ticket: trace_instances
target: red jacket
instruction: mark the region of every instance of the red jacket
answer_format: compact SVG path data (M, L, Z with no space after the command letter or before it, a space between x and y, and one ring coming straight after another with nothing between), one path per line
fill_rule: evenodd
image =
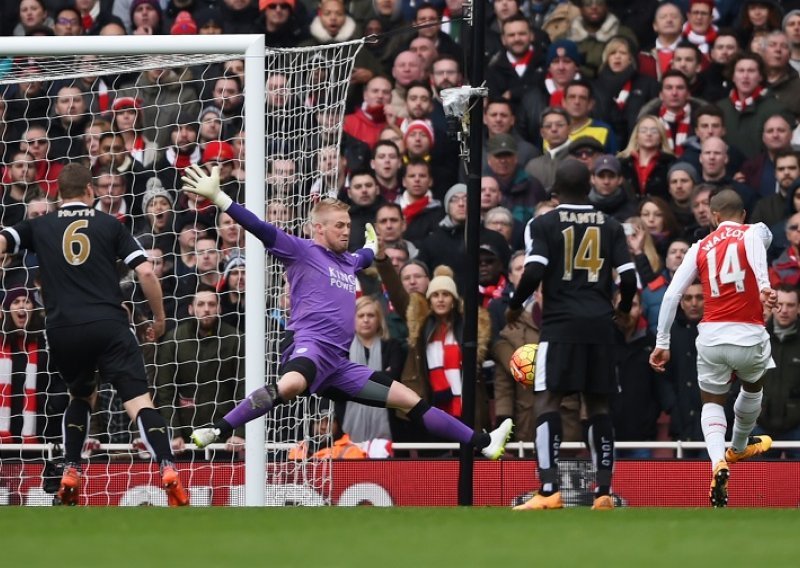
M359 107L355 112L345 116L343 129L346 133L363 142L369 145L371 151L378 142L379 134L387 124L385 116L381 115L379 122L369 116Z

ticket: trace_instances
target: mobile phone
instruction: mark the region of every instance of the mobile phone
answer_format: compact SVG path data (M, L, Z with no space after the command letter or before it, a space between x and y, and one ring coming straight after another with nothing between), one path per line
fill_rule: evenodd
M634 234L635 230L633 224L629 223L622 223L623 228L625 236L630 236Z

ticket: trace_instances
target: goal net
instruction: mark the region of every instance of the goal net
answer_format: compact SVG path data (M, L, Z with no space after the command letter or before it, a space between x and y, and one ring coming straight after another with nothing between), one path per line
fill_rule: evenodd
M179 471L195 505L319 505L331 502L331 461L313 457L316 451L332 443L329 404L316 396L303 397L236 432L234 437L199 451L188 443L191 429L211 425L256 387L276 381L288 313L287 288L282 269L260 243L212 205L179 191L183 169L194 163L220 166L223 190L257 214L296 236L304 236L313 190L337 175L341 128L352 66L361 41L313 48L265 50L260 36L184 36L155 38L0 38L0 53L13 54L0 59L0 169L3 187L0 224L5 227L58 208L57 175L66 162L80 162L91 168L97 208L116 216L146 249L161 280L168 323L165 336L154 339L148 335L149 308L140 285L129 271L121 269L120 280L136 335L140 340L155 404L170 425ZM0 353L0 504L50 505L54 497L43 489L42 479L56 481L61 453L61 417L68 401L65 385L48 360L35 255L26 251L4 258L0 284L3 329ZM113 388L98 376L99 396L85 445L83 503L102 505L166 505L157 472Z

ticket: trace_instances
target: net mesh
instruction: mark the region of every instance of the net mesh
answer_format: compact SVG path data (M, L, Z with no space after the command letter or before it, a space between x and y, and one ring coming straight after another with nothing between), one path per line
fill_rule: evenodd
M140 285L129 271L121 270L120 279L145 359L147 374L157 406L172 427L177 460L192 463L182 468L194 501L217 504L213 488L226 487L225 504L244 504L244 477L240 466L244 449L237 437L203 451L185 448L191 429L211 425L244 397L245 275L243 261L246 254L264 254L263 248L245 251L243 230L210 204L178 191L182 169L192 162L220 166L224 192L293 235L305 236L305 225L312 200L339 175L339 147L346 95L354 60L361 42L266 52L266 93L244 93L244 59L228 55L147 55L15 57L0 60L0 154L4 189L0 212L0 225L6 226L57 208L57 177L64 163L77 161L91 167L97 207L117 217L134 234L151 257L162 284L168 321L166 336L155 340L148 333L149 308ZM2 259L3 328L0 370L0 470L15 464L35 465L60 456L61 416L68 401L66 387L47 359L35 255L26 252ZM331 461L313 459L314 452L331 443L328 404L315 396L299 398L266 417L268 502L313 505L331 502ZM98 376L99 396L84 453L93 472L104 466L104 483L91 485L85 502L116 504L112 486L139 487L151 504L166 505L166 497L142 467L149 457L113 388ZM265 98L267 175L262 198L246 204L244 187L245 158L248 136L243 107L245 95ZM265 300L267 384L277 381L280 348L288 315L287 287L280 264L267 256ZM206 327L206 307L199 301L210 296L218 301L220 316ZM50 503L47 493L37 493L36 504Z

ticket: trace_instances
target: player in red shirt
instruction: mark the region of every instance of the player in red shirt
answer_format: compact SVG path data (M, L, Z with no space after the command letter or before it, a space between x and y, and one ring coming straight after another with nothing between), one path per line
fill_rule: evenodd
M741 199L734 190L724 189L712 197L710 203L714 231L689 249L666 292L660 310L656 347L650 356L650 364L656 371L663 372L670 358L670 331L680 299L686 288L699 278L702 285L705 305L704 315L698 327L698 383L703 404L701 422L713 471L709 497L713 507L726 507L729 464L758 455L769 449L773 440L768 436L750 436L761 410L762 392L761 377L768 368L774 367L769 337L764 326L764 308L773 309L777 303L777 294L769 284L766 251L773 239L769 229L762 223L748 225L743 223L746 213ZM725 436L727 425L724 406L734 373L741 381L741 389L734 405L735 418L731 448L725 451Z

